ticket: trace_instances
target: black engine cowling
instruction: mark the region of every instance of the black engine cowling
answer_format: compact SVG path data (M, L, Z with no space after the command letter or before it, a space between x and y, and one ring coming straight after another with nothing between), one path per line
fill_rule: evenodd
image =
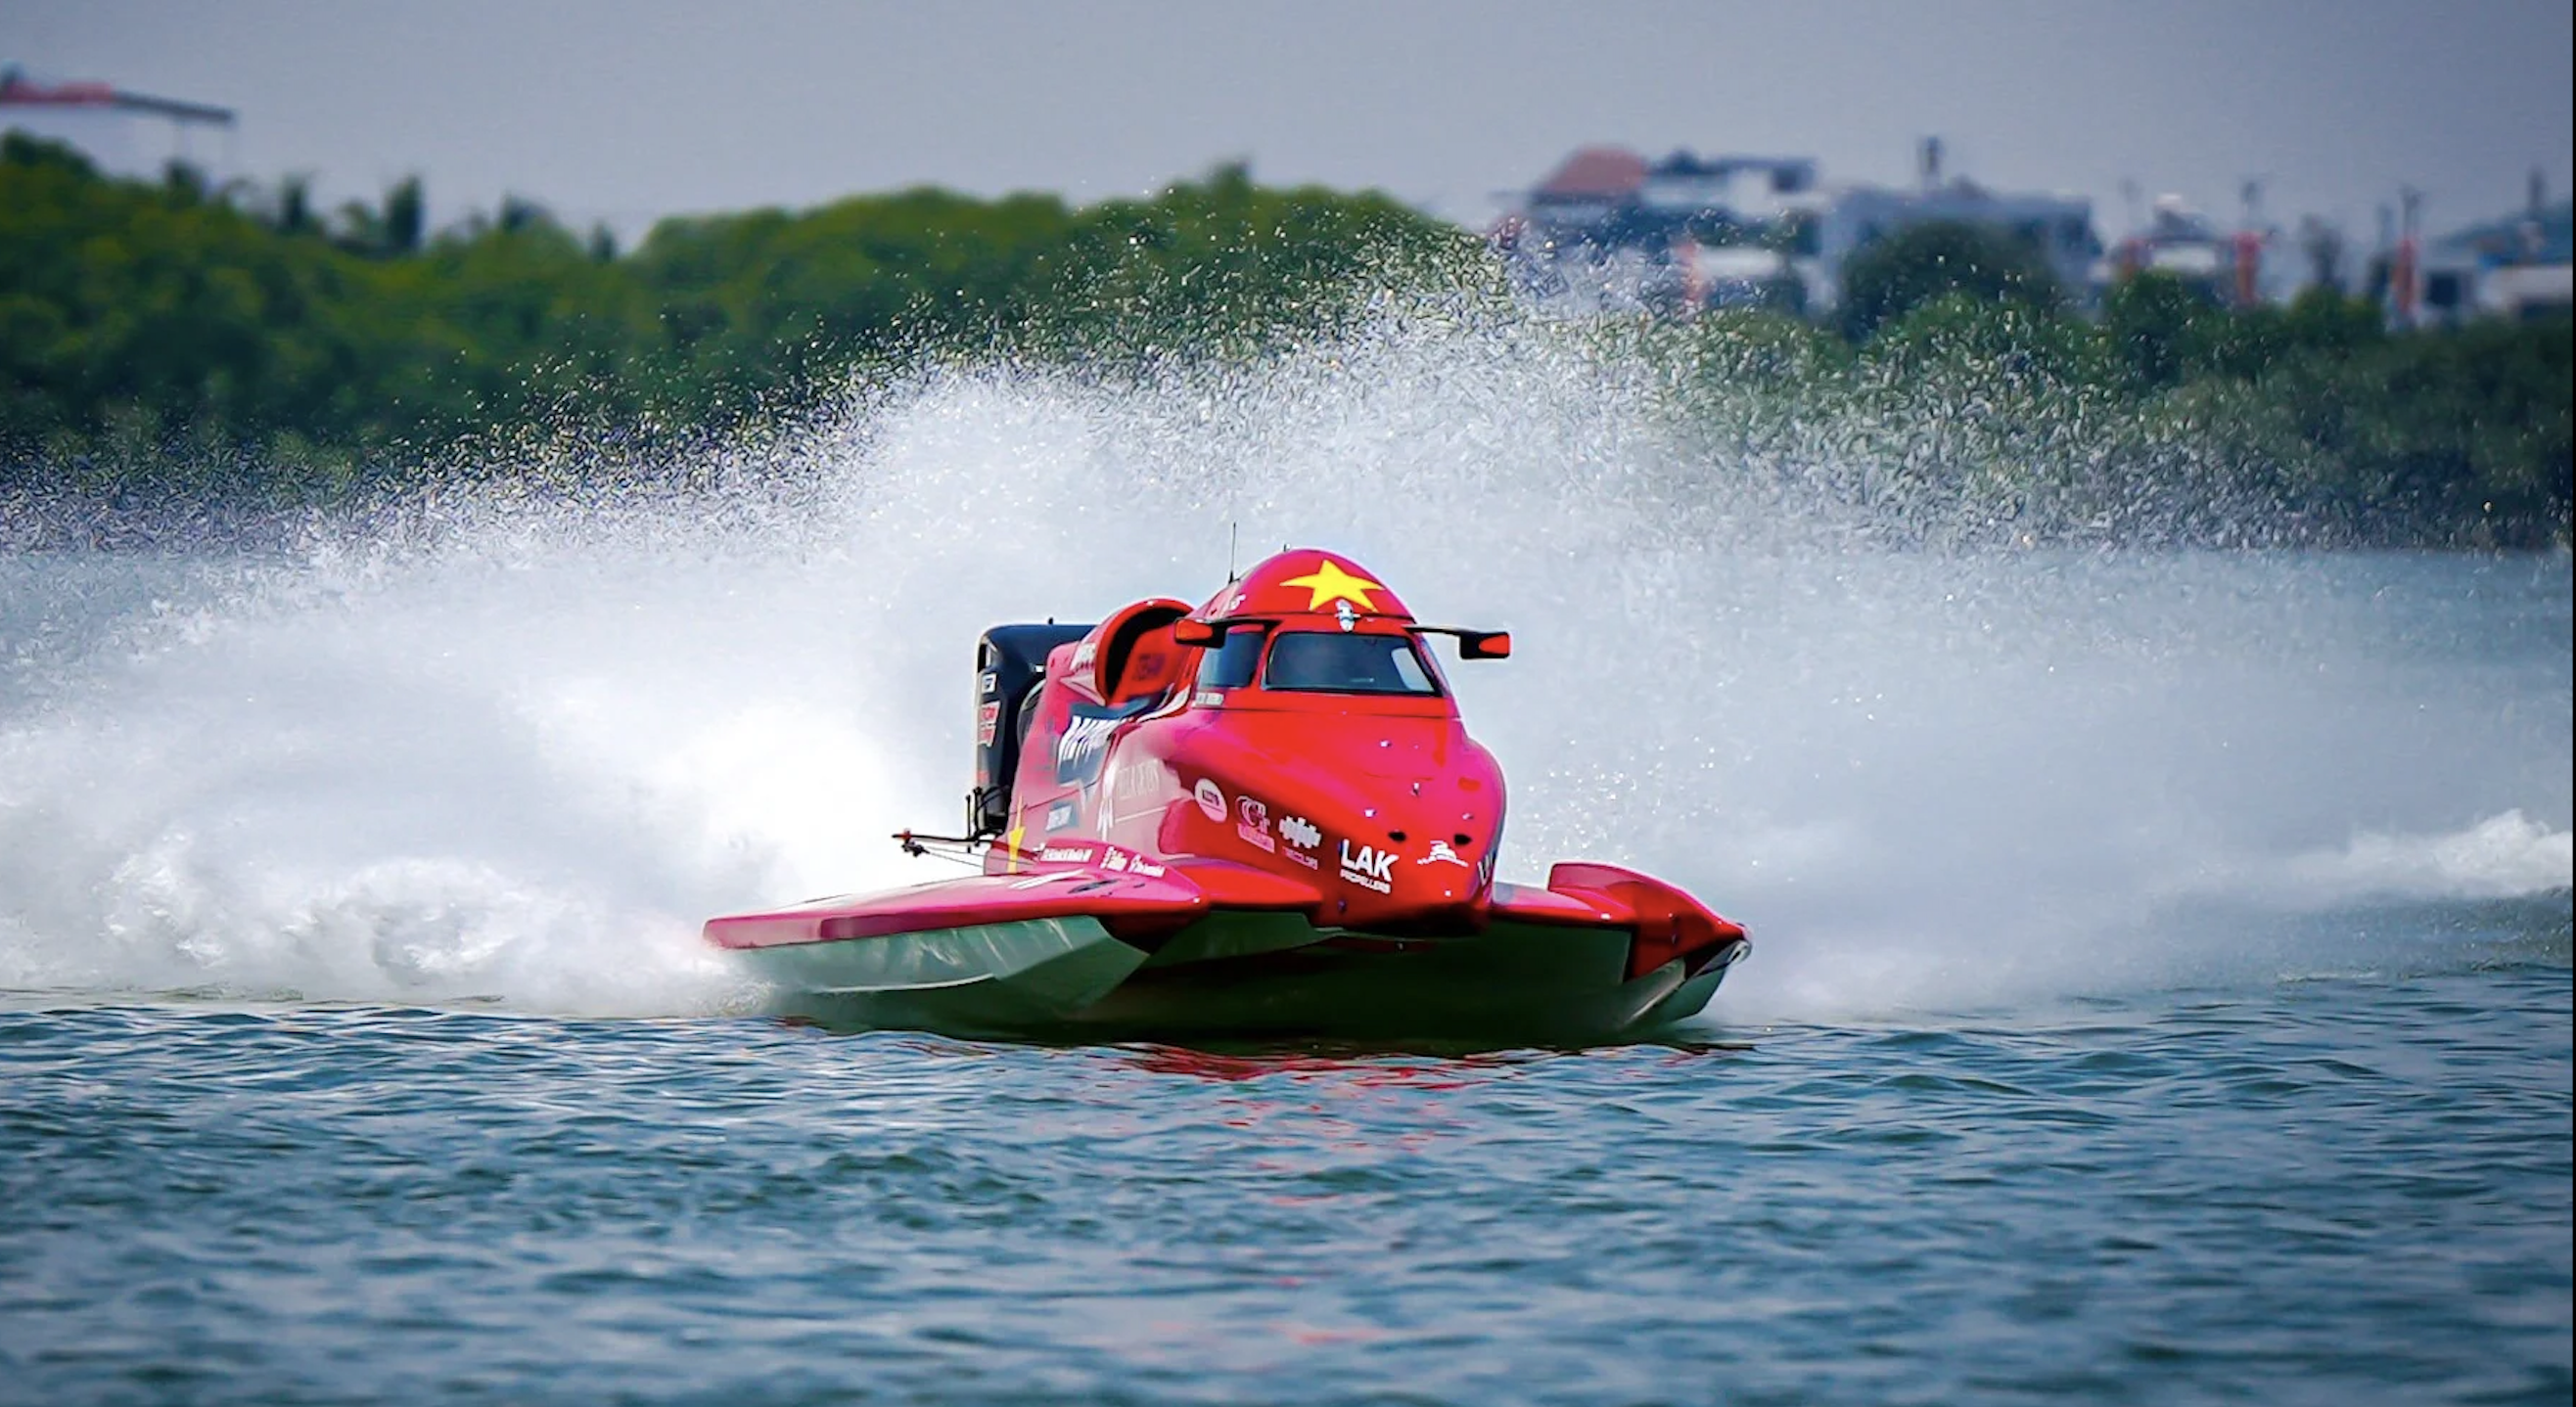
M975 781L969 796L968 834L979 837L1001 835L1009 822L1011 796L1022 741L1030 720L1023 716L1042 678L1049 653L1059 645L1079 640L1094 629L1093 625L1045 623L995 626L984 633L978 646Z

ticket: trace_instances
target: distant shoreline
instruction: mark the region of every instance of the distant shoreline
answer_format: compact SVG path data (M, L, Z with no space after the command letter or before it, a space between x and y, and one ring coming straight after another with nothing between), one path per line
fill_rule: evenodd
M685 482L690 455L724 456L846 410L853 385L981 366L1229 386L1273 362L1449 329L1485 354L1589 358L1605 386L1671 431L1678 475L1827 508L1864 535L1901 545L2046 544L2544 549L2570 541L2575 339L2567 320L2391 334L2372 305L2331 293L2231 312L2156 274L2116 285L2096 318L2065 311L2053 290L1991 263L2011 253L1927 226L1922 251L1894 238L1872 272L1872 322L1835 331L1777 312L1561 321L1530 310L1480 241L1378 195L1258 187L1236 168L1141 199L1074 208L1040 195L981 200L930 189L854 198L806 212L764 211L666 221L635 251L565 230L526 201L443 233L421 229L416 182L327 220L270 192L106 180L66 149L9 136L0 147L0 502L17 518L0 540L262 538L324 506L363 514L434 485Z

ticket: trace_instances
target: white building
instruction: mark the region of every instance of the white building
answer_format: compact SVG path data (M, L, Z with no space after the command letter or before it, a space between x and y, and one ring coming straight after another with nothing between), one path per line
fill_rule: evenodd
M234 175L230 135L236 120L230 109L133 93L96 82L46 83L29 78L19 67L0 65L0 129L72 145L105 174L131 179L159 180L172 160L188 162L219 182Z
M2576 272L2571 272L2571 253L2576 253L2576 223L2568 200L2549 205L2536 175L2523 212L2475 225L2432 242L2424 249L2414 303L2419 323L2450 324L2481 316L2526 319L2567 314L2576 302Z
M1906 228L1932 223L1960 223L1994 230L2016 239L2038 254L2068 295L2081 298L2090 286L2094 267L2104 251L2093 229L2090 201L2078 196L1998 193L1961 178L1916 190L1857 187L1845 191L1824 211L1816 233L1815 250L1818 268L1831 274L1818 292L1827 307L1839 299L1841 266L1857 251Z

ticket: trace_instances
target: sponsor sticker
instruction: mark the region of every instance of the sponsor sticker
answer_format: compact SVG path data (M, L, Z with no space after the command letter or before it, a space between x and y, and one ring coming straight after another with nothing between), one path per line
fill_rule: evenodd
M1048 846L1041 849L1037 857L1040 861L1049 862L1086 864L1091 862L1096 852L1091 847L1071 846Z
M1312 849L1319 845L1322 838L1320 828L1301 816L1284 817L1279 823L1278 834L1291 845L1303 849Z
M1070 668L1077 673L1089 669L1096 659L1097 640L1087 636L1078 645L1070 661Z
M1467 863L1457 855L1449 842L1441 840L1432 840L1429 847L1429 853L1414 862L1418 865L1447 864L1467 869Z
M1097 780L1111 737L1121 719L1119 713L1077 703L1073 705L1065 730L1055 744L1056 778L1057 784L1089 786Z
M1349 601L1336 601L1334 614L1339 628L1343 633L1350 633L1355 629L1356 618Z
M991 745L997 734L1000 706L998 702L986 702L978 705L976 739L978 746Z
M1104 847L1099 864L1102 869L1129 873L1145 877L1161 877L1167 873L1167 867L1132 852L1113 847Z
M1339 842L1339 875L1344 881L1384 894L1391 894L1391 870L1396 858L1395 853L1368 846L1353 847L1348 839Z
M1293 849L1283 852L1289 860L1311 870L1319 870L1320 862L1318 857Z
M1220 691L1207 690L1198 692L1194 697L1193 702L1196 707L1217 707L1223 704L1225 696Z
M1199 809L1212 822L1222 823L1227 817L1226 800L1222 791L1211 779L1202 778L1194 785L1193 796Z
M1265 803L1247 795L1237 797L1237 813L1240 818L1236 831L1239 839L1267 853L1276 853L1277 845L1268 828L1268 810Z
M978 679L978 692L980 697L993 698L999 693L998 671L987 670L980 673Z
M1073 825L1076 819L1077 809L1073 801L1067 800L1053 804L1046 813L1043 829L1050 832L1064 829Z

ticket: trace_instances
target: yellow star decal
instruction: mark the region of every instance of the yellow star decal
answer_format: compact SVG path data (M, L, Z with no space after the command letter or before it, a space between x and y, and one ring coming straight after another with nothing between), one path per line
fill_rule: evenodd
M1376 608L1369 592L1386 589L1379 583L1345 572L1339 564L1328 558L1323 561L1317 571L1306 576L1283 580L1282 586L1308 588L1312 594L1307 610L1319 610L1329 602L1346 599L1355 603L1364 611L1374 612Z

